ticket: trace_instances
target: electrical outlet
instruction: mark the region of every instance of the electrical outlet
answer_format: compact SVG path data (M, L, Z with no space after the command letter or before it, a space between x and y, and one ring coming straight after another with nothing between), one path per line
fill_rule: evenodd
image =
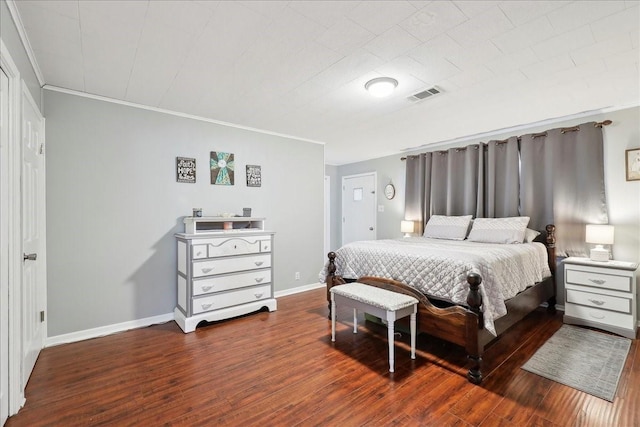
M295 280L300 280L300 272L295 272Z

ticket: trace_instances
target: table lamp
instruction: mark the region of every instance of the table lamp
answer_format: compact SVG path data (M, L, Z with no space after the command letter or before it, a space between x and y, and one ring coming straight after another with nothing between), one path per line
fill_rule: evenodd
M593 261L605 262L610 260L610 250L603 248L603 245L610 245L614 243L614 226L610 225L602 225L588 224L586 227L586 242L589 243L596 244L595 248L591 249L590 254L590 259Z
M410 233L414 233L415 229L415 221L403 220L401 222L401 232L405 233L404 237L410 237Z

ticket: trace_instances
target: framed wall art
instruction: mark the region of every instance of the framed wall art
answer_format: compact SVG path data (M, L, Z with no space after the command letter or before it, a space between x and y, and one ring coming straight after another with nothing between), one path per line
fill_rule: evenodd
M182 183L196 183L196 158L176 157L176 176L177 182Z
M210 152L211 184L220 185L234 185L234 171L235 167L234 162L234 153L216 152Z
M261 166L257 165L246 165L246 177L247 187L261 187Z
M634 149L629 149L625 151L626 177L626 181L640 180L640 148L636 148Z

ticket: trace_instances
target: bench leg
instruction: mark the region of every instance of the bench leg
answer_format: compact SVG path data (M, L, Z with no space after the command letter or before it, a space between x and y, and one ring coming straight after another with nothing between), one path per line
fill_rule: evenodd
M394 373L394 336L395 312L387 311L387 324L388 334L389 356L389 365L390 367L389 372Z
M410 316L410 322L411 344L411 359L415 359L416 337L416 312L414 311Z
M357 311L354 307L353 312L353 333L356 334L357 332Z
M335 333L336 313L336 306L333 292L331 295L331 317L332 333L332 337L331 341L335 343Z

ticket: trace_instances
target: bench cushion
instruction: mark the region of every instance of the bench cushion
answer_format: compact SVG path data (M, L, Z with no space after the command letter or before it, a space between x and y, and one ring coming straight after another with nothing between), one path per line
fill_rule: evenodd
M356 282L331 287L330 292L373 306L386 310L390 310L395 311L412 305L418 303L418 300L412 296Z

